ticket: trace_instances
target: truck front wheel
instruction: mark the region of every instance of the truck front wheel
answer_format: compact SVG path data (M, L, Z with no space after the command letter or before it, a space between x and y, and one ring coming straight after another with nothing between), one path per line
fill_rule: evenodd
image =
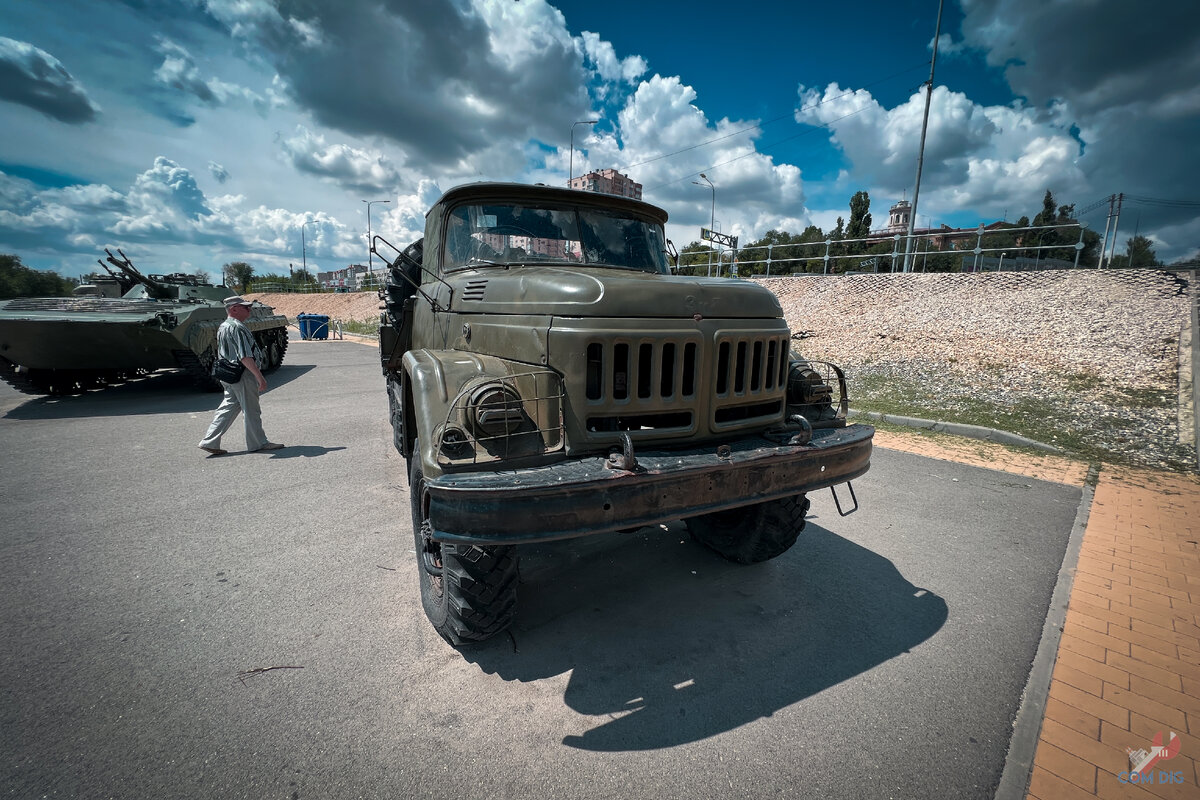
M811 504L804 493L750 506L707 514L686 520L692 538L728 560L745 564L759 563L781 555L794 544L805 525L805 516Z
M515 614L518 577L516 552L513 546L454 545L435 541L429 514L429 495L423 475L418 442L410 462L410 494L420 590L423 607L435 630L452 645L484 640L506 629L511 623Z

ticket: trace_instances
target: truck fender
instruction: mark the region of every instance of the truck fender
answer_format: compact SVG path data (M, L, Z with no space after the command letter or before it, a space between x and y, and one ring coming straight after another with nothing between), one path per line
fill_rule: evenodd
M499 358L461 351L424 349L408 351L403 358L403 368L408 384L404 411L406 425L413 431L422 444L422 452L411 455L421 458L424 474L427 478L441 475L443 471L434 456L434 444L451 411L453 401L468 384L490 377L502 378L513 373L513 363ZM522 365L524 372L532 368Z

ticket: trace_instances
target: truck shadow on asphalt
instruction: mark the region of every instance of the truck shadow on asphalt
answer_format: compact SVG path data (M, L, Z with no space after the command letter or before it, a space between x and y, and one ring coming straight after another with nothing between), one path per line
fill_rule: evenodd
M178 370L160 370L143 377L74 395L50 396L16 395L25 401L7 411L3 416L8 419L43 420L188 412L214 411L221 401L221 391L205 391L196 387L190 376ZM266 376L269 388L267 394L303 376L316 367L307 364L291 366L285 364Z
M942 598L907 581L889 560L810 522L794 549L775 560L750 567L729 563L691 541L681 521L627 535L613 535L523 548L520 608L512 633L461 651L465 659L506 680L526 682L572 672L563 700L574 711L608 718L581 736L565 736L563 745L590 751L652 750L701 740L764 717L893 659L933 636L947 620L948 607Z

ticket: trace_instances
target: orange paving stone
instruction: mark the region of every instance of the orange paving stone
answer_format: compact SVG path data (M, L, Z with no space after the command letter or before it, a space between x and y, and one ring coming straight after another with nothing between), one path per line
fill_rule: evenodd
M1200 477L1138 470L1101 465L1077 565L1064 565L1074 570L1071 593L1026 796L1040 800L1067 798L1200 798ZM1021 454L999 445L924 434L877 431L876 446L1013 473L1041 480L1084 486L1088 465L1058 456ZM1150 749L1155 735L1162 733L1164 745L1175 732L1180 744L1179 754L1150 767L1151 781L1131 782L1128 750Z

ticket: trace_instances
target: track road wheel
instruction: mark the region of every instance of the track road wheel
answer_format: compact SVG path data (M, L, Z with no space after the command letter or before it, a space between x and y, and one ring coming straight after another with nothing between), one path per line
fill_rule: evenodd
M758 563L778 556L785 552L794 544L805 525L805 516L810 506L808 498L802 494L745 507L711 513L686 520L692 538L730 561L746 564Z
M410 461L410 492L419 584L423 607L435 630L452 645L484 640L506 629L511 623L515 613L518 576L516 549L511 546L456 545L437 542L432 537L433 528L429 516L429 498L421 466L419 442Z

